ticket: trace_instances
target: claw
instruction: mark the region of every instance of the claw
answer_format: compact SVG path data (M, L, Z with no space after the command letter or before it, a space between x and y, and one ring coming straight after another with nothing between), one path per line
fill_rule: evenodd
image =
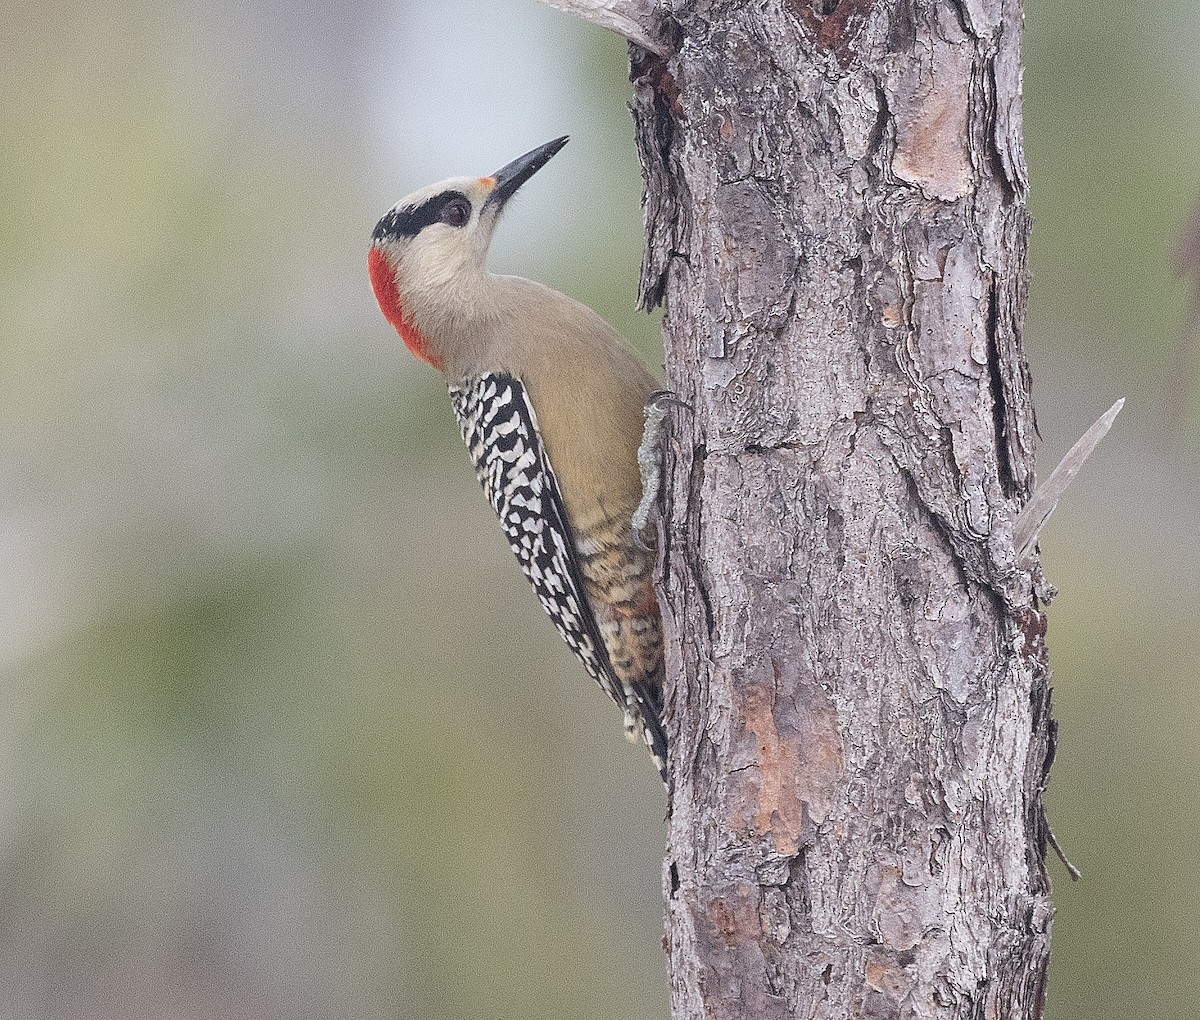
M650 392L645 404L648 407L652 405L657 407L663 404L674 405L693 411L692 405L678 397L673 391L665 389Z
M691 405L679 398L669 390L659 390L650 394L646 401L644 409L645 423L643 437L637 452L637 458L642 484L642 497L632 516L632 532L634 544L643 551L651 548L642 540L642 533L647 529L652 515L656 509L662 486L663 446L669 427L669 407L673 405L692 410Z

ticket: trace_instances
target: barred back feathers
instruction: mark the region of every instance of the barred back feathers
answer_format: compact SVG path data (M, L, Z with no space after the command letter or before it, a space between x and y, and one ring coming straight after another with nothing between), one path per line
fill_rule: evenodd
M505 373L491 373L449 388L455 414L478 477L521 568L558 631L599 685L624 711L628 730L642 735L666 783L666 737L661 725L661 693L644 683L624 683L618 679L585 592L579 558L554 471L545 452L533 409L519 380Z

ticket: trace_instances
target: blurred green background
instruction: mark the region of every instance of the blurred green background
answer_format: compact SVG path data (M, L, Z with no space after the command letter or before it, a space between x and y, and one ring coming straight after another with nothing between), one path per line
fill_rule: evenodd
M6 9L0 64L0 1017L666 1017L659 886L663 797L643 752L622 741L618 717L570 658L524 584L478 491L438 377L406 354L378 315L365 277L365 242L377 217L403 193L444 175L485 172L560 132L575 139L515 207L498 239L492 267L537 277L594 305L658 363L657 320L632 312L640 248L639 175L631 141L623 43L526 0L366 3L81 3L72 7L31 2ZM1086 878L1073 886L1058 863L1050 1018L1194 1017L1200 1001L1190 970L1200 914L1200 699L1197 403L1180 343L1189 287L1172 273L1171 250L1200 192L1200 14L1192 3L1074 5L1028 0L1026 123L1036 222L1028 341L1043 437L1042 474L1117 395L1131 398L1118 427L1047 529L1046 570L1063 592L1049 612L1061 745L1050 798L1054 828Z

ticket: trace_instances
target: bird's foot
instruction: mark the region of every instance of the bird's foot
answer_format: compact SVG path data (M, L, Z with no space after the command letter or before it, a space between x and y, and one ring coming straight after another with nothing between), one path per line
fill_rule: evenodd
M641 539L659 505L662 487L663 465L665 457L665 442L669 432L669 407L673 405L691 409L690 405L666 389L650 393L644 408L645 423L643 437L637 452L637 458L642 484L642 497L632 516L632 532L635 545L644 550L650 547Z

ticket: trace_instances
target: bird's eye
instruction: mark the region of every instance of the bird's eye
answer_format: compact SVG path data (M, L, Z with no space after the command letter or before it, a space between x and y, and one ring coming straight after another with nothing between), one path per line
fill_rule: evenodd
M454 198L442 208L440 218L441 222L452 227L462 227L469 221L471 213L471 206L464 198Z

